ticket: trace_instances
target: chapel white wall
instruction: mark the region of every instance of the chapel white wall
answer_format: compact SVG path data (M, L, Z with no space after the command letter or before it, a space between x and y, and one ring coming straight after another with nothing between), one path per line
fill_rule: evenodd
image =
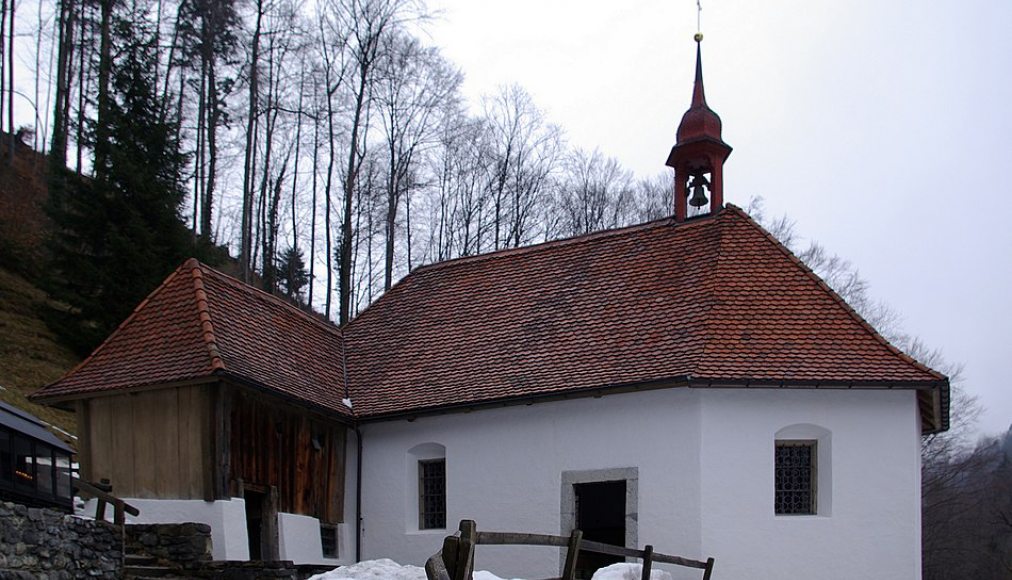
M666 389L417 418L364 425L362 559L389 557L406 564L422 565L463 517L476 520L479 529L568 534L560 527L562 472L638 467L638 548L650 542L657 551L697 558L717 557L715 577L729 579L920 579L919 418L914 391ZM812 424L830 431L832 438L832 516L776 517L773 513L773 448L776 431L794 424ZM446 446L448 530L417 530L415 506L417 468L408 450L425 442ZM546 577L559 574L558 549L478 547L477 566L505 577ZM699 578L697 571L675 570L675 578ZM355 474L349 461L349 481Z
M512 407L363 425L363 559L389 557L405 564L421 565L440 548L444 535L455 530L460 519L475 519L479 529L559 534L561 517L562 472L566 471L619 469L638 466L638 540L653 543L659 552L700 555L699 466L699 397L696 391L673 389ZM418 530L414 514L417 468L408 450L429 441L446 447L448 530ZM550 548L513 548L481 546L477 554L477 566L504 577L539 578L559 575L559 550Z
M716 556L720 579L781 580L788 578L818 578L822 580L920 579L920 422L914 391L796 390L709 390L702 392L702 542L705 553ZM775 516L773 498L773 463L775 434L782 428L799 424L817 425L831 432L832 498L824 497L826 490L819 489L820 514L812 516ZM831 500L831 513L820 509Z

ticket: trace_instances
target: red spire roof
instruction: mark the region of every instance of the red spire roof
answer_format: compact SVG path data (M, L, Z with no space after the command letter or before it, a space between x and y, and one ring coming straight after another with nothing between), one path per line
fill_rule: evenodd
M677 143L681 144L690 141L701 139L709 139L721 142L722 123L720 117L706 104L701 59L701 43L697 40L696 68L692 102L689 109L685 112L677 131Z

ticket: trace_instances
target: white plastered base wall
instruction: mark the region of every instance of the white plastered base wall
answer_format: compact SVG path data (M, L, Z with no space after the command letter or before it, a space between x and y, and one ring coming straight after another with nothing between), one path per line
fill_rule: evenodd
M239 498L209 502L201 500L146 499L134 498L123 498L125 502L137 508L140 513L137 517L127 515L127 523L147 524L164 523L202 523L211 527L212 557L216 560L249 560L249 553L244 500ZM97 500L88 500L80 514L91 518L95 513L95 504ZM110 509L106 508L107 517L111 517Z
M241 561L249 560L249 551L244 499L240 498L216 501L124 498L125 502L137 508L141 513L137 516L126 515L127 524L184 523L190 522L206 524L211 528L212 556L213 560L226 560ZM278 513L279 556L281 560L289 560L297 564L314 564L340 566L354 561L354 535L349 533L347 524L339 524L338 529L338 553L343 557L336 559L323 557L319 520L312 517L286 513ZM78 514L84 517L93 517L96 512L96 500L88 500ZM107 508L106 517L111 518L111 508Z

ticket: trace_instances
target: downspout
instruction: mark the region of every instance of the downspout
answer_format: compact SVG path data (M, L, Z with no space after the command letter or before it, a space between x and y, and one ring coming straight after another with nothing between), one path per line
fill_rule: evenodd
M363 455L362 432L356 423L354 430L356 434L357 443L356 468L356 513L357 523L355 553L356 562L361 562L361 553L362 515L362 475Z
M341 355L342 371L345 390L345 397L344 401L352 412L354 429L356 436L357 451L356 456L356 496L355 501L356 517L355 562L361 562L362 512L362 475L363 453L362 434L354 413L350 392L349 377L347 362L347 345L345 341L345 329L341 329L340 335L341 341Z

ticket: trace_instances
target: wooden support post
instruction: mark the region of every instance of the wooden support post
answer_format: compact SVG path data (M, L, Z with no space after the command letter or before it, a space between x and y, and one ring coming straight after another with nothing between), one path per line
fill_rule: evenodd
M458 547L457 568L454 576L454 580L472 580L473 562L474 551L477 538L476 523L472 520L461 520L459 527L460 533L460 538Z
M580 546L582 539L582 530L575 529L570 536L566 559L563 573L562 580L574 580L577 561L579 556Z
M650 580L651 571L652 567L653 547L652 545L646 545L644 549L642 569L642 580Z
M105 521L106 500L100 498L97 502L96 507L96 514L95 519L98 521Z
M710 580L712 571L714 564L714 558L711 557L706 560L706 566L704 570L703 580Z

